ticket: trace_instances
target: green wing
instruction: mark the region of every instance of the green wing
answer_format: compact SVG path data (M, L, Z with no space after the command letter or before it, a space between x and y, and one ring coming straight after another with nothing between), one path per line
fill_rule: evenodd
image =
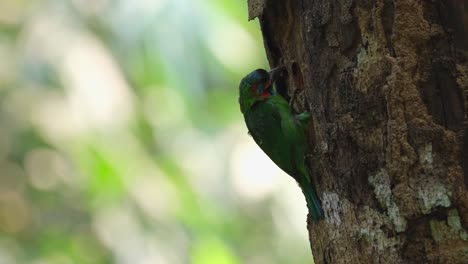
M298 183L305 195L310 214L316 222L323 218L323 211L304 162L305 156L307 149L307 140L305 130L306 125L311 116L307 113L294 116L287 102L282 97L274 95L267 100L258 102L251 107L244 115L246 123L250 133L255 141L270 158L274 162L284 171L294 178Z
M303 172L297 167L304 166L303 162L307 146L306 136L302 127L300 126L298 121L292 113L287 102L281 96L272 96L270 99L258 102L245 114L245 120L250 133L256 142L269 157L282 169L296 179Z

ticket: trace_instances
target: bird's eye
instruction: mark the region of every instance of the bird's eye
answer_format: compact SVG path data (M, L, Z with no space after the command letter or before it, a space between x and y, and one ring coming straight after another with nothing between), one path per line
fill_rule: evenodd
M260 84L257 86L257 90L258 92L262 92L263 90L263 86L264 85Z
M256 95L259 94L259 90L261 89L260 86L260 84L256 83L255 84L251 86L251 92Z
M257 94L259 95L263 94L265 90L265 86L263 84L259 84L257 87Z

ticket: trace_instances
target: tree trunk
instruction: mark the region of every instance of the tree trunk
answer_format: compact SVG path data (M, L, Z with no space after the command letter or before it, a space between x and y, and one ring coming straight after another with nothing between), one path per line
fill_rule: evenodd
M288 94L295 99L293 105L298 112L310 111L312 115L310 130L310 156L308 160L314 181L325 212L325 220L317 224L308 221L309 238L316 263L468 263L468 196L467 192L468 172L468 21L468 3L463 0L308 0L249 0L250 17L259 17L270 67L285 65L288 69Z

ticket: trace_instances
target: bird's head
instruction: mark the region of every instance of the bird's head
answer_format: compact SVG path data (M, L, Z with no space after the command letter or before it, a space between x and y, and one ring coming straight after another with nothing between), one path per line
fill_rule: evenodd
M283 68L276 68L269 72L263 69L258 69L252 72L242 79L239 88L239 101L241 108L242 114L246 111L258 101L267 99L272 96L275 92L272 84Z

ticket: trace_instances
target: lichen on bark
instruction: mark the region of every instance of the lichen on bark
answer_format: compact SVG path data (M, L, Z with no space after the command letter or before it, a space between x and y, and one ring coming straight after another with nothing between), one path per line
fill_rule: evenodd
M396 232L403 232L406 228L407 222L405 218L401 215L398 207L394 199L391 191L390 180L389 176L386 170L383 169L374 175L369 178L369 183L373 186L375 195L379 202L382 207L385 208L390 219L393 223L395 227Z

